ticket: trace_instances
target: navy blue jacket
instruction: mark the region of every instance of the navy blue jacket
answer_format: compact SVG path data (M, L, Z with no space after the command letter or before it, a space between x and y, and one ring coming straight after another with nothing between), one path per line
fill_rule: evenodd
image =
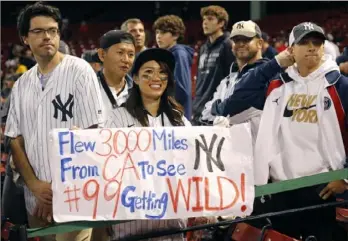
M272 59L271 61L262 64L251 70L246 73L236 85L233 95L232 95L223 101L216 101L212 107L212 114L219 116L235 115L251 107L261 110L263 109L266 99L266 95L269 84L273 79L277 79L277 76L284 71L278 64L276 60ZM329 83L334 83L345 112L346 114L348 111L348 78L336 71L327 74L326 77ZM346 116L346 124L347 122L347 114Z
M200 122L199 119L206 103L212 99L213 95L221 81L230 74L230 68L232 63L234 62L235 58L232 52L232 46L228 35L224 34L218 38L212 43L208 39L206 43L201 46L199 56L197 76L195 97L193 103L193 123L199 125Z
M173 53L176 63L174 71L175 85L175 99L184 107L184 111L185 117L189 120L191 119L192 107L192 92L191 69L193 58L194 50L190 47L185 45L177 44L168 50Z

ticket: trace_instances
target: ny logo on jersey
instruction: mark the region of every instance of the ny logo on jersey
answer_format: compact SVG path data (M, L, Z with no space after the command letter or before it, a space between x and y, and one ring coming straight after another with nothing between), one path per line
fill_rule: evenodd
M67 122L67 116L71 117L70 118L70 120L73 116L73 114L72 109L74 104L73 95L69 94L68 100L63 104L61 100L61 99L60 95L57 95L55 99L52 101L54 108L54 116L52 116L56 119L58 119L58 110L61 111L62 115L62 117L61 121Z
M243 29L244 27L243 23L238 23L236 27L238 29Z
M304 26L305 30L314 30L314 25L312 23L308 22L303 24L305 25Z

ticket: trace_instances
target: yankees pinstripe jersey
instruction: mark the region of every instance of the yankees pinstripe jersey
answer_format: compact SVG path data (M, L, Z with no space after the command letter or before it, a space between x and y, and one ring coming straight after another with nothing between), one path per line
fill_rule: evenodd
M186 220L176 219L166 220L137 220L125 223L118 224L113 226L113 240L116 239L116 240L121 239L128 236L137 235L154 231L169 229L174 228L182 228L186 227ZM125 108L121 107L113 110L110 114L105 123L105 127L112 128L137 127L143 127L138 120L129 114L129 112ZM149 125L153 127L168 126L172 126L168 118L165 114L162 114L157 117L153 117L148 114ZM186 240L182 234L177 235L167 236L151 239L151 241L156 241L154 240L163 241L179 241ZM191 126L191 124L183 115L183 121L185 126Z
M51 175L49 155L49 131L55 128L71 128L75 126L82 128L87 128L94 125L103 123L102 113L101 96L97 78L93 70L89 64L83 60L73 56L66 55L61 62L55 68L50 75L44 89L38 77L38 65L36 65L21 76L12 89L10 109L6 125L5 135L13 138L22 135L24 139L27 156L37 178L44 181L51 182ZM29 213L32 214L36 204L36 199L28 188L24 187L25 193L26 206Z

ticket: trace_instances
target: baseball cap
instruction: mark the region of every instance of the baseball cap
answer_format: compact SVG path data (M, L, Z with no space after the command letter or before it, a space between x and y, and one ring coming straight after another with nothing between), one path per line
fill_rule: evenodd
M104 34L100 39L100 48L106 49L115 44L122 43L127 43L135 45L135 41L133 36L131 34L121 30L111 30Z
M289 37L289 46L293 46L291 45L296 44L299 42L307 35L311 33L316 33L325 40L326 40L326 37L323 29L319 26L311 22L304 22L295 26L292 30Z
M268 42L270 38L268 34L266 32L262 32L262 39L267 42Z
M236 23L233 25L230 37L231 38L239 35L251 38L256 36L261 38L262 37L262 33L258 25L254 22L250 20L246 21L240 21Z
M88 50L84 52L81 56L81 58L88 62L89 63L101 63L100 58L99 60L98 54L96 50Z
M174 72L175 64L175 59L173 54L169 51L165 49L157 48L151 48L143 51L139 53L139 54L136 58L133 64L133 69L132 67L131 74L132 76L136 74L144 63L145 63L152 60L159 61L166 63L171 71L172 72Z

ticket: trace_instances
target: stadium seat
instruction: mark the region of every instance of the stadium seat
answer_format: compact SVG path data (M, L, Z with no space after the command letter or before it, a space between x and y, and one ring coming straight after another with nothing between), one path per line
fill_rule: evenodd
M245 223L239 223L232 234L232 240L235 241L259 241L261 237L262 232L261 230L249 225ZM289 237L271 229L265 231L262 241L297 241L296 239Z

